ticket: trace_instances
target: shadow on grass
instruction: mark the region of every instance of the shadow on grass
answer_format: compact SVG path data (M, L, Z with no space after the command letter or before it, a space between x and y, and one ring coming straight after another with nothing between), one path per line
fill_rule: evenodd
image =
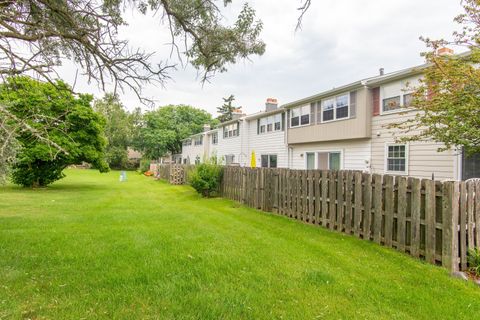
M55 184L46 187L34 188L18 186L18 185L9 184L5 186L0 186L0 193L7 192L17 193L20 192L33 192L37 193L44 192L56 191L65 192L71 192L99 190L105 190L110 187L107 185L101 185L90 183L73 184L65 183Z

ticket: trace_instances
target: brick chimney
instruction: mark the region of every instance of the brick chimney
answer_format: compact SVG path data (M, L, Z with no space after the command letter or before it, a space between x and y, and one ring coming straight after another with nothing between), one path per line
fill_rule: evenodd
M449 56L454 54L454 50L450 48L446 47L442 47L437 50L437 55L440 56Z
M265 111L267 112L275 110L278 108L278 102L276 98L267 98L265 105L266 107Z
M243 114L241 110L241 107L236 109L232 112L232 120L235 120L240 118L244 115Z

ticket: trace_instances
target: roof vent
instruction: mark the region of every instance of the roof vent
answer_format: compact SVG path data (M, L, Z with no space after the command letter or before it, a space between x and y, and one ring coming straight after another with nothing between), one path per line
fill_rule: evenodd
M380 68L379 71L379 75L382 76L384 75L384 68Z

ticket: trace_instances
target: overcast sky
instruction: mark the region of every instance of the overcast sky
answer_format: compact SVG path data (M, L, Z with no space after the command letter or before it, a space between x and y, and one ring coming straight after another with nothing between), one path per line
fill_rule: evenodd
M434 38L448 38L456 27L453 21L454 16L461 12L460 0L312 0L312 5L304 17L302 30L295 32L300 0L257 0L248 2L257 10L257 15L264 23L262 38L266 44L266 53L260 57L252 57L251 61L242 61L230 67L227 73L220 74L203 86L197 78L197 72L192 66L180 67L171 73L172 79L164 88L151 85L144 89L145 95L158 101L157 106L169 104L188 104L215 113L218 106L222 104L222 98L234 94L238 105L247 113L253 113L263 109L266 97L275 97L282 104L367 77L376 75L380 66L389 72L420 64L424 61L418 54L426 48L418 38L422 35ZM158 17L149 17L128 13L129 26L121 30L120 37L128 39L132 46L156 52L155 59L162 60L170 56L169 35L165 27L160 24ZM79 92L93 93L98 97L103 96L93 83L88 85L84 79L79 79L75 88ZM121 94L122 102L130 109L141 106L133 92ZM69 83L73 83L76 67L67 63L60 73L61 77ZM225 13L227 17L238 12L243 1L237 0Z

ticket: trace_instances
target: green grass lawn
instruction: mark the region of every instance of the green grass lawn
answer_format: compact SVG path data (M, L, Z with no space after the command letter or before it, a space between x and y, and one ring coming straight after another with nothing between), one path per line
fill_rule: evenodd
M126 183L118 182L118 172L100 174L93 171L66 170L67 178L46 189L32 190L10 186L0 189L0 319L323 319L478 319L480 312L480 287L451 278L446 270L422 262L372 243L295 221L243 207L225 199L201 199L189 186L172 186L131 172Z

